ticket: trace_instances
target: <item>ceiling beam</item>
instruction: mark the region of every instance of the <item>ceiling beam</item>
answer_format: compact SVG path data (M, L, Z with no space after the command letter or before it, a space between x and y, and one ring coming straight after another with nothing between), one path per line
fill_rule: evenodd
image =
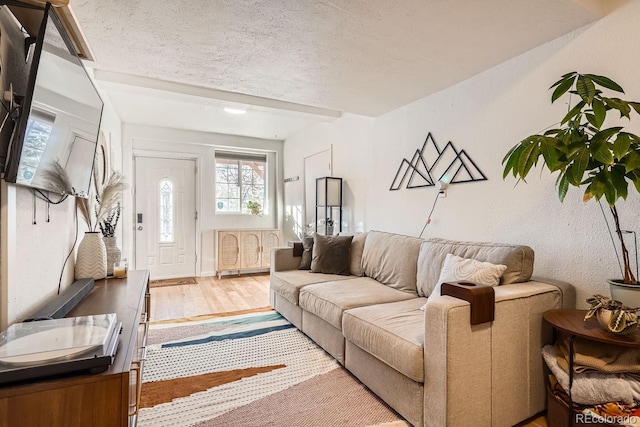
M193 85L150 78L146 77L97 69L94 69L94 76L96 80L105 82L146 88L170 92L237 103L291 111L330 117L334 118L338 118L342 116L342 112L334 110L302 104L233 92Z

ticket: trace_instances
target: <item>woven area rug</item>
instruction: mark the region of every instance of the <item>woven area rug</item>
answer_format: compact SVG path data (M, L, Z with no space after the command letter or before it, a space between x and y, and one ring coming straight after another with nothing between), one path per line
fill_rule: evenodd
M391 426L407 426L403 419L339 365L336 361L275 311L266 311L185 322L154 324L150 327L147 344L147 358L144 369L138 426L345 426L361 427L378 425Z
M148 283L150 287L156 287L173 286L184 285L197 284L196 277L187 277L185 278L164 279L156 280L152 280Z

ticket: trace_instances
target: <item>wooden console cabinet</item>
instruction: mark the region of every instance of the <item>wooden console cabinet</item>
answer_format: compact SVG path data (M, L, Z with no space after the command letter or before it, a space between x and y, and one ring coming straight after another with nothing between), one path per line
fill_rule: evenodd
M254 269L268 269L270 266L270 253L272 248L282 246L282 230L276 229L259 229L255 230L216 230L216 271L220 279L223 271L238 271Z
M118 321L123 323L114 363L105 371L98 374L70 374L60 378L43 380L0 387L0 426L91 426L95 427L136 426L141 384L141 379L150 312L149 271L128 271L128 278L101 280L96 282L94 289L66 317L116 312Z

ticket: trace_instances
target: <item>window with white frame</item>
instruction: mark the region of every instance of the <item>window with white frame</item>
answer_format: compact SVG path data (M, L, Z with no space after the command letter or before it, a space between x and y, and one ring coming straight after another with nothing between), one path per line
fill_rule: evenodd
M255 207L258 203L262 213L266 211L267 193L267 160L266 155L243 153L222 152L217 151L215 155L216 169L216 212L251 214L252 210L246 205L250 202Z
M173 183L168 179L164 178L159 181L159 207L160 229L159 242L164 243L173 242L174 238L174 225L173 204L174 194Z

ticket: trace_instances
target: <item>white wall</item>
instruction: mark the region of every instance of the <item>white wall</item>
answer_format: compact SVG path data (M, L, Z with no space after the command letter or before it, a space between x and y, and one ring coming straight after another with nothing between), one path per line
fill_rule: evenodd
M596 202L582 203L582 191L572 187L564 203L559 203L554 186L555 178L546 172L531 174L528 184L502 179L502 159L509 149L523 138L557 123L568 107L559 102L551 107L547 88L563 74L570 71L607 75L625 87L627 99L640 100L640 84L635 73L640 67L637 49L640 44L640 1L631 3L597 22L535 49L444 91L405 106L373 120L369 129L367 119L348 115L330 124L322 124L306 130L285 141L285 176L297 175L304 156L323 149L329 143L334 144L334 176L347 176L352 198L345 203L354 214L349 227L382 230L418 236L437 192L434 187L419 189L388 191L402 158L410 158L430 131L442 148L450 139L458 149L465 149L487 177L489 181L450 185L447 198L439 201L425 236L456 239L497 241L530 245L536 252L535 274L568 281L578 287L578 306L586 306L584 300L593 293L609 294L605 279L621 276L602 214ZM640 197L634 192L626 203L619 204L623 228L640 231ZM285 200L287 206L301 200L300 188L286 185ZM640 133L640 117L635 117L630 131Z
M214 253L214 229L222 229L277 228L282 226L282 213L279 208L282 204L283 195L282 182L282 141L278 141L228 135L128 124L123 125L123 154L125 175L133 182L134 178L133 154L141 154L162 157L185 156L196 159L198 166L197 186L199 190L196 198L198 207L200 233L197 237L197 244L200 249L200 266L199 275L203 276L215 274ZM221 148L228 150L233 148L266 153L268 166L267 180L276 182L276 193L269 193L269 211L261 217L251 215L215 214L215 189L214 185L215 171L214 151ZM125 199L123 215L123 225L128 232L123 233L125 238L123 247L131 263L134 259L134 199L130 193Z
M0 328L4 329L10 324L25 318L57 295L58 285L65 259L73 247L76 234L75 217L75 199L71 197L58 205L51 205L48 213L46 202L40 199L34 199L33 191L28 188L2 182L2 211L0 215L2 219L2 245L1 252L2 278L0 300ZM102 131L111 136L111 147L119 150L121 136L120 121L105 94L101 94L105 103L101 127ZM74 281L74 255L72 255L64 268L61 281L61 291ZM78 243L87 227L79 219ZM52 195L54 201L58 196Z

